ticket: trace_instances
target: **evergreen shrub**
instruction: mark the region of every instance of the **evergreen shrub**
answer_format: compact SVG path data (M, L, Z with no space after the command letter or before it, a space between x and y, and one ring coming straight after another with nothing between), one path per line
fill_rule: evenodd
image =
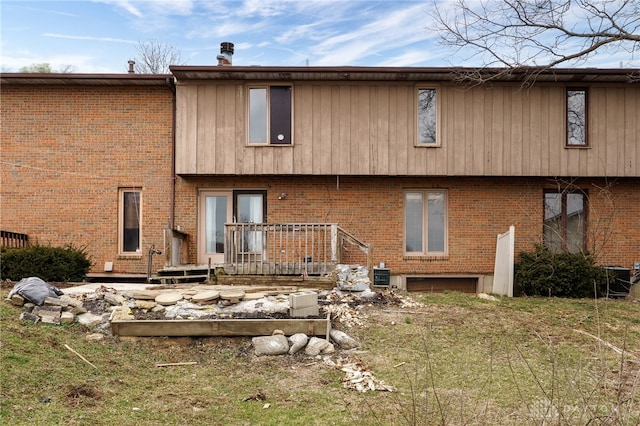
M596 265L594 260L589 254L581 253L554 253L544 246L537 246L534 251L519 253L519 261L515 266L515 286L526 296L548 296L574 298L599 297L606 294L607 282L611 282L615 279L607 269Z
M0 255L1 259L0 272L1 278L16 281L29 277L38 277L47 282L80 282L84 280L91 267L91 262L85 248L79 248L70 244L62 247L56 247L37 245L30 246L23 248L2 248Z

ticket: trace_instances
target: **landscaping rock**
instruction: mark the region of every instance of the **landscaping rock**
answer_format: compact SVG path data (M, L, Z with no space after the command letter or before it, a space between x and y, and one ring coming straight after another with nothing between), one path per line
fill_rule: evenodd
M66 311L65 311L61 313L60 319L60 323L63 324L69 324L73 323L75 319L75 315L73 313Z
M337 330L330 330L330 336L336 343L339 347L346 350L358 348L360 345L360 343L345 333L341 331Z
M324 351L329 349L329 345L333 346L325 339L319 338L314 336L310 338L308 343L305 349L305 353L308 355L313 356L319 355L321 353L328 353Z
M59 306L63 308L64 308L68 306L68 302L65 300L61 299L57 297L46 297L44 300L43 305L48 306Z
M77 317L78 324L79 323L88 327L92 327L97 325L101 323L103 320L102 316L92 314L87 312L79 315Z
M68 295L61 295L59 299L67 302L67 306L74 307L83 307L83 305L82 301L74 297L72 297Z
M15 294L11 296L10 301L12 305L17 306L23 306L25 303L25 299L21 296L19 294Z
M75 315L79 315L88 312L87 309L82 306L71 306L67 308L67 311L72 313Z
M255 349L255 353L259 356L264 355L283 355L288 353L289 347L288 339L283 335L277 335L273 336L261 336L252 338L252 343Z
M42 306L35 306L32 312L35 315L42 317L44 316L57 317L59 318L62 311L62 306L48 306L44 305Z
M135 307L141 309L145 310L149 310L154 308L157 306L156 302L148 300L136 300L135 303Z
M289 344L290 342L290 347L288 353L292 355L298 352L306 346L309 340L309 338L306 334L302 333L296 333L288 338Z
M43 324L44 323L59 325L61 322L61 318L59 312L56 316L42 315L40 316L40 320Z
M20 315L19 319L23 321L29 321L35 323L37 323L40 319L40 317L29 312L22 312Z
M89 334L86 336L86 340L93 341L98 341L103 340L105 336L103 334L99 333L91 333L93 334Z
M127 300L121 295L112 293L105 293L103 297L104 301L114 306L118 306Z

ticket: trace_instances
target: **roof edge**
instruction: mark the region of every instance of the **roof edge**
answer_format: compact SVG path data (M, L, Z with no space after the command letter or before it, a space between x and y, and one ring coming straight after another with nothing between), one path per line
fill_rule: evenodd
M7 84L60 85L123 85L127 84L138 85L166 85L167 79L173 79L173 74L87 74L65 73L0 73L0 84Z

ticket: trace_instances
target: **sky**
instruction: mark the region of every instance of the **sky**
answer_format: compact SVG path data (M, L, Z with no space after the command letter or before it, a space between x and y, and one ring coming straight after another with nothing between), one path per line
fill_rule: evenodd
M481 66L478 58L470 59L468 53L460 53L439 44L439 36L434 30L428 12L430 0L414 1L307 0L287 1L253 0L233 1L211 0L126 0L60 1L0 0L0 67L3 72L16 72L22 67L46 62L55 70L70 66L75 73L125 73L128 67L127 61L138 56L137 47L141 42L154 42L172 46L181 53L182 65L216 65L221 42L235 43L233 65L292 66L411 66L427 67L450 66ZM584 66L618 67L622 60L618 57L597 56Z

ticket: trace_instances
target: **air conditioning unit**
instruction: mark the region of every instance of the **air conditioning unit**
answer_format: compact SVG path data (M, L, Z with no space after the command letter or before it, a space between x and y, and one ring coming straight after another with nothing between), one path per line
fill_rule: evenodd
M390 287L390 269L386 268L374 268L374 276L373 285L377 287Z

